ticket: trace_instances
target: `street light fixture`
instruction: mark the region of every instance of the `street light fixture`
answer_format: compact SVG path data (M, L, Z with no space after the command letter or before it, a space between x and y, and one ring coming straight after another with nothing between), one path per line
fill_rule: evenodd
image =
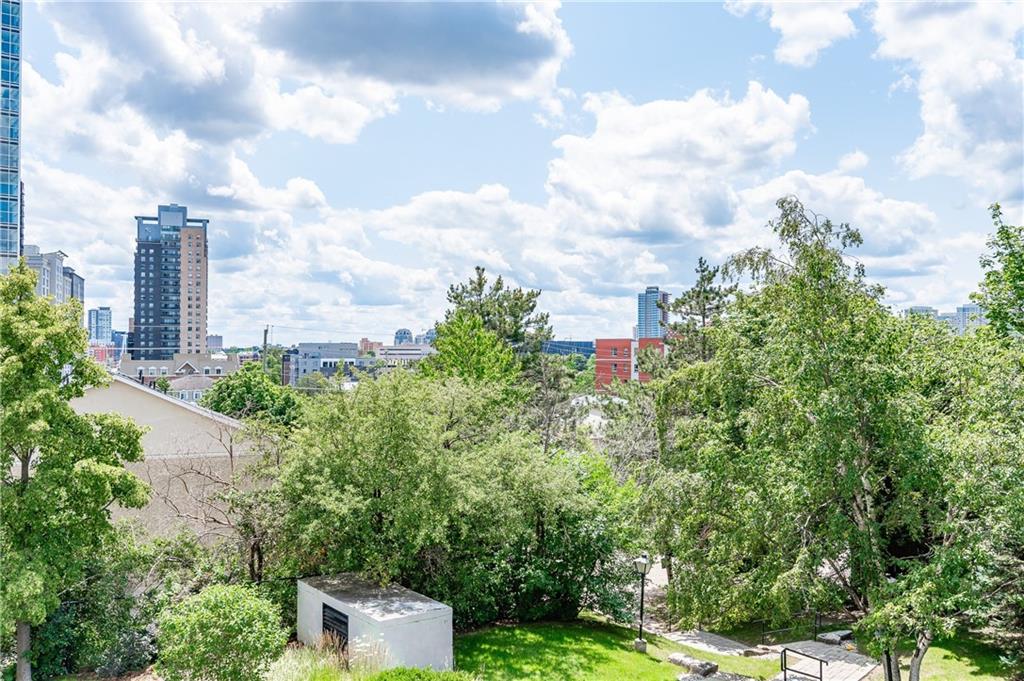
M646 652L646 642L643 637L644 603L644 596L646 577L651 568L651 562L647 553L643 551L638 558L634 559L633 564L636 572L640 578L640 611L638 627L638 637L634 643L635 650L639 652Z

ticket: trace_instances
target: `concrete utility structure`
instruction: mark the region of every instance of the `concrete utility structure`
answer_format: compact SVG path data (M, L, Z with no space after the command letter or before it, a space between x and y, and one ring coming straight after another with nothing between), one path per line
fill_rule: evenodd
M350 573L336 576L311 577L298 580L297 637L303 644L314 645L327 633L343 641L351 661L357 664L366 663L382 669L401 666L450 670L453 664L452 610L449 606L395 584L383 587Z

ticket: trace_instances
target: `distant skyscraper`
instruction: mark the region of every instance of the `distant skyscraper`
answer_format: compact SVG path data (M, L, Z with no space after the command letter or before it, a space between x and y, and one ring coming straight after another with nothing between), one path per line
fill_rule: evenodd
M0 5L0 23L2 27L2 41L0 73L0 274L6 273L17 261L23 250L23 225L21 203L22 194L20 183L20 124L21 4L19 0L1 0Z
M36 286L37 295L50 297L53 303L62 303L74 298L84 303L84 279L70 267L64 265L64 261L67 255L61 251L42 253L40 247L33 245L24 245L23 249L27 266L36 272L37 277Z
M648 286L645 291L637 295L637 324L635 334L636 338L664 338L668 321L668 310L659 308L659 302L666 306L669 302L669 293L662 291L656 286Z
M223 350L223 339L222 335L208 335L206 339L207 345L208 352L219 352Z
M987 320L984 315L982 308L978 305L973 303L969 303L956 308L955 324L957 332L962 335L966 333L969 329L974 329L987 324Z
M87 313L89 337L91 343L96 344L106 344L111 342L112 338L112 317L111 308L107 307L98 307L100 308L90 309Z
M158 217L137 216L137 243L135 261L135 298L131 353L132 359L170 359L175 352L190 353L207 353L207 219L188 218L186 206L171 204L158 206Z
M412 332L408 329L402 328L397 330L394 337L394 345L410 344L413 343L414 338Z

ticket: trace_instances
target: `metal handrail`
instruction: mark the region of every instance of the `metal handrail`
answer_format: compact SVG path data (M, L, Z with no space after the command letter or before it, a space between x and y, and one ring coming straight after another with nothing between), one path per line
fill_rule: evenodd
M765 629L765 625L769 620L763 619L759 621L761 625L761 645L766 645L768 635L786 631L796 630L801 628L804 624L797 624L787 627L769 630ZM822 618L821 613L817 612L807 613L808 615L813 614L812 624L813 628L813 638L816 639L822 624ZM801 617L801 614L796 617Z
M782 647L780 651L780 667L783 674L783 681L788 681L788 659L787 652L791 652L803 657L819 662L819 672L816 678L809 673L798 669L791 670L802 675L817 679L817 681L824 681L823 671L823 667L829 665L828 661L810 654L786 647Z

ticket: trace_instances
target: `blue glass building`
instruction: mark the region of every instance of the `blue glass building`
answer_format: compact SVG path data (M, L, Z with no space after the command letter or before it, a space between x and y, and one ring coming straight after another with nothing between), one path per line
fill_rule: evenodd
M20 177L20 66L21 0L1 0L0 5L0 22L2 30L2 44L0 70L0 273L4 273L15 264L22 251L23 237L23 226Z
M668 323L668 313L666 307L670 302L669 293L662 291L656 286L647 286L645 292L638 294L637 313L637 325L635 335L636 339L647 338L661 338L665 336Z

